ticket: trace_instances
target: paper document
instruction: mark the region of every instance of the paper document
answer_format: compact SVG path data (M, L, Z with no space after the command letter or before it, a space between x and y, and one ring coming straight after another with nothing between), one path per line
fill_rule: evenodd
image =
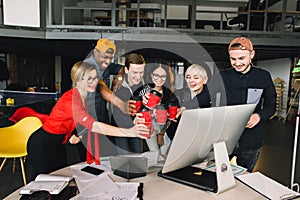
M72 198L72 200L82 200L87 199L91 200L93 199L97 200L116 199L121 199L134 200L139 199L138 197L142 194L141 190L142 190L142 183L126 182L114 182L108 175L111 171L106 171L97 176L86 173L80 170L87 165L71 165L71 171L74 177L79 190L79 194ZM105 168L102 164L97 166L91 165L94 167L105 170Z
M50 192L50 194L59 194L68 184L72 177L63 176L49 175L45 174L41 174L37 176L36 179L25 186L20 190L20 194L31 194L36 191L45 190Z
M239 166L232 164L231 165L232 171L234 176L236 176L243 173L247 171L247 169L240 166ZM211 171L216 172L216 165L214 164L212 164L208 166L203 169Z
M268 177L259 172L255 172L253 173L249 173L236 176L236 178L245 184L258 192L264 196L270 199L275 200L283 200L292 199L298 197L300 197L300 193L294 191L285 186L284 186Z
M247 104L257 104L259 101L263 92L263 89L252 88L248 88L247 100Z

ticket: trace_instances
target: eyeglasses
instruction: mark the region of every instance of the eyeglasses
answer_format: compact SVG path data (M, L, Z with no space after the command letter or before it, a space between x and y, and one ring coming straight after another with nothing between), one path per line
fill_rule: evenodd
M161 75L154 73L153 74L153 78L156 80L161 79L162 80L166 80L167 76L166 78L166 75Z
M95 80L96 84L99 80L99 78L97 77L94 78L90 77L87 79L86 79L88 84L92 84ZM84 80L84 79L85 78L81 79Z

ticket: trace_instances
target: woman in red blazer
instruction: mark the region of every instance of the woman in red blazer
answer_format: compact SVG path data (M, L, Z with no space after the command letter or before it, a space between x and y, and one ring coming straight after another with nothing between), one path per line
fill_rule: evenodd
M87 144L87 163L90 164L94 162L96 164L100 164L100 158L98 137L98 133L111 136L132 137L139 137L144 138L140 134L144 134L149 130L141 123L129 129L119 128L97 121L89 115L86 100L87 92L94 92L98 83L98 78L96 70L93 65L83 62L78 62L71 68L71 77L73 84L73 88L63 94L53 108L49 117L40 129L33 133L30 137L27 145L28 157L32 165L32 177L34 178L41 173L48 173L63 167L67 166L67 159L65 145L68 142L72 144L75 144L81 141L81 136L72 135L73 131L80 125L88 129ZM94 148L92 148L92 143L94 143Z

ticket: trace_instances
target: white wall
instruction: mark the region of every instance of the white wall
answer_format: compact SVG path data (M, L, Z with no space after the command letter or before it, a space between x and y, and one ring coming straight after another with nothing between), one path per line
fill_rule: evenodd
M288 58L284 58L282 59L278 59L262 61L258 62L258 67L262 68L270 72L272 79L273 80L277 78L278 77L284 81L285 83L284 93L283 100L283 105L286 106L287 105L289 81L290 81L290 68L291 60ZM283 112L281 116L285 118L286 112ZM286 110L285 106L284 108Z
M188 6L172 5L168 5L167 8L167 19L171 19L186 20L188 19L188 8L189 10ZM164 18L164 10L165 8L163 4L162 9L162 18Z

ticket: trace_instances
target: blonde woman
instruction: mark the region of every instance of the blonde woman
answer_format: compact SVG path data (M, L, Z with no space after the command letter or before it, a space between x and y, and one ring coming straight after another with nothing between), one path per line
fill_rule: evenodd
M208 80L208 76L206 71L204 67L198 64L191 64L187 69L185 73L185 80L187 84L188 88L189 89L186 88L176 92L179 97L180 102L182 110L187 109L203 108L207 107L211 107L211 101L209 92L206 84Z
M96 87L99 79L95 68L93 65L83 62L78 62L71 68L71 77L73 84L73 88L63 94L53 108L49 117L40 129L33 133L30 137L27 145L28 155L32 164L33 178L41 173L48 173L63 167L67 166L67 159L65 145L67 142L74 144L80 142L82 136L71 135L78 125L80 125L88 129L87 148L87 163L90 164L94 162L96 164L100 164L100 158L98 138L98 133L111 136L134 137L139 137L144 138L140 134L149 132L143 124L137 125L129 129L119 128L100 122L96 121L88 112L86 97L88 92L95 92ZM94 148L92 147L94 143Z
M202 66L198 64L191 64L187 69L185 73L185 80L186 82L188 87L175 91L175 93L180 103L180 107L177 112L177 116L178 118L185 109L189 109L204 108L211 107L211 100L207 85L206 84L208 80L208 76L205 68ZM166 132L167 132L170 139L173 139L175 133L178 125L178 122L172 122Z

